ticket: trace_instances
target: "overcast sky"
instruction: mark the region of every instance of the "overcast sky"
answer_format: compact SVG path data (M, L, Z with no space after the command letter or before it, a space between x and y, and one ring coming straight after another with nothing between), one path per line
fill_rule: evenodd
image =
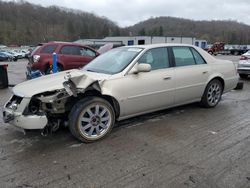
M26 0L29 2L45 6L56 5L69 8L81 10L88 12L94 13L99 16L104 16L110 19L118 24L118 25L123 27L132 25L140 21L146 20L151 17L165 16L169 16L185 18L199 20L236 20L250 25L250 0L174 0L170 1L166 0L41 0Z

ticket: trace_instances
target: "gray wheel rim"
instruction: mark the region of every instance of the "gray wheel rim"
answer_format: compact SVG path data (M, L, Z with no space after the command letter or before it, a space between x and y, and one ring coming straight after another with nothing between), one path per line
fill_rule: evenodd
M219 84L217 83L212 83L209 88L208 90L207 97L208 102L210 106L214 106L219 102L221 95L221 88Z
M101 104L94 104L86 107L80 115L79 122L79 128L80 132L85 138L90 139L97 139L105 135L108 131L112 123L112 117L110 109L109 109L105 106Z

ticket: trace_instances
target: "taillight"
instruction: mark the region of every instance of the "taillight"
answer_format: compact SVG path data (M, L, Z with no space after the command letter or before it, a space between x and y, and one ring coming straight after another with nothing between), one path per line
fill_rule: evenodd
M249 58L245 56L241 56L240 59L241 60L247 60Z
M33 58L33 62L35 62L35 63L39 61L40 57L40 55L34 55Z

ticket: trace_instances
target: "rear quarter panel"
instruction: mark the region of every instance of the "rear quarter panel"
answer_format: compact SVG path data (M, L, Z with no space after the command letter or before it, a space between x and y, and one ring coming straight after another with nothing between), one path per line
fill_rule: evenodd
M209 81L216 77L221 77L224 81L224 92L227 92L235 88L237 85L239 78L236 69L235 64L234 66L233 62L224 60L217 60L216 58L216 61L212 63L210 63L211 69L212 70L211 73L209 80Z
M232 61L224 60L217 59L212 56L208 53L200 48L196 48L206 61L211 67L211 73L209 77L208 82L209 82L216 77L221 77L224 81L224 92L227 92L235 88L237 85L239 78L236 67Z

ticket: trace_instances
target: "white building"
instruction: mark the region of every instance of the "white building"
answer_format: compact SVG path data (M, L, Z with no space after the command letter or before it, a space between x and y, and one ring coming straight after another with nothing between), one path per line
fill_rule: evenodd
M208 47L208 45L207 47L208 43L206 40L200 40L196 39L194 45L199 47L203 49L209 48Z
M103 39L81 39L74 42L81 43L87 45L103 45L107 43L112 43L115 45L141 45L148 44L167 43L180 43L187 44L196 45L200 47L206 48L207 44L207 41L203 40L197 40L193 37L173 37L153 36L129 36L125 37L121 36L116 36L118 37L107 37Z

